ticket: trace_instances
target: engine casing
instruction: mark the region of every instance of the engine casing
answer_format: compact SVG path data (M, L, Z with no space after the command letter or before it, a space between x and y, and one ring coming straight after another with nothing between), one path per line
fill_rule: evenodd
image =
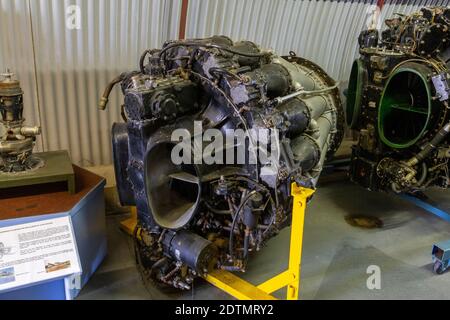
M348 125L359 133L358 143L353 149L350 176L353 181L371 190L385 190L397 192L411 192L423 190L430 186L448 187L448 161L450 153L447 135L449 131L449 72L450 9L437 7L424 9L409 16L399 16L386 20L387 29L380 34L377 30L364 30L359 37L359 45L361 57L354 62L349 82L346 111Z
M123 74L112 83L120 83L125 98L122 112L125 122L113 124L112 139L117 185L122 205L137 206L139 224L135 234L138 259L144 273L159 281L177 288L187 289L196 275L208 272L212 268L221 268L234 271L244 271L249 254L258 250L283 227L290 224L291 203L290 184L296 182L306 187L315 188L325 159L331 157L341 143L343 130L343 113L337 84L318 66L293 54L287 57L280 57L248 41L234 42L224 36L215 36L211 38L168 42L159 50L147 50L141 58L140 70ZM231 135L231 143L223 143L223 156L217 157L218 149L213 152L216 161L211 163L198 158L208 147L213 139L203 139L212 128L220 133L227 142ZM193 150L182 153L192 160L180 163L172 159L178 141L172 137L179 130L189 136L187 145ZM267 132L271 140L257 139L250 132ZM246 134L246 139L238 140L233 136L239 129ZM105 107L111 84L101 102L101 108ZM261 159L264 143L271 152ZM231 164L227 153L232 151ZM256 156L257 161L251 161L251 156Z

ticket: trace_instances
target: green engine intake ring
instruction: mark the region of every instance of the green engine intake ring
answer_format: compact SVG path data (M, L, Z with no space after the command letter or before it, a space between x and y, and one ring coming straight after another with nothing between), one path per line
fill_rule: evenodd
M378 129L380 138L383 143L392 148L399 149L404 149L410 147L423 137L430 125L433 108L430 83L427 75L432 72L428 67L418 63L407 63L397 69L392 73L387 81L380 100L378 118Z
M353 63L350 77L349 82L346 100L346 120L348 125L351 129L355 129L357 125L361 109L361 105L364 83L366 82L367 72L363 66L363 62L359 59L358 59Z

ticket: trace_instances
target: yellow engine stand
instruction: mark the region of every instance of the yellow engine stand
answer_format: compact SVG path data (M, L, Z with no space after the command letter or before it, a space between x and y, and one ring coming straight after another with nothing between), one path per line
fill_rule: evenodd
M137 212L136 207L131 207L131 217L127 219L120 222L120 227L123 231L132 236L133 236L137 222Z
M254 285L242 279L230 272L222 270L214 270L204 277L206 281L232 296L240 300L272 300L277 299L270 294L284 287L287 287L287 300L298 300L299 295L301 262L303 238L304 222L307 200L314 194L314 190L297 186L294 182L291 187L291 193L293 197L293 203L292 220L290 240L290 252L288 269L257 286ZM132 235L136 222L136 211L133 207L131 218L122 222L122 229Z

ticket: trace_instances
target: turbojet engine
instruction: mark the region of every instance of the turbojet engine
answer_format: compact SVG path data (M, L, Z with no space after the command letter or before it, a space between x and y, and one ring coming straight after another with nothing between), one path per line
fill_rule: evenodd
M354 62L351 72L347 97L347 122L351 128L359 131L359 140L353 151L350 176L353 181L371 190L384 190L397 192L418 192L432 186L447 188L449 184L448 165L450 151L448 134L450 130L449 89L450 35L450 9L441 7L424 8L408 16L399 15L385 21L387 29L380 34L377 30L364 30L359 37L359 44L361 57Z
M161 49L145 51L140 60L140 70L122 74L108 85L100 102L100 109L106 108L110 91L119 82L125 99L121 114L125 122L113 124L112 139L117 187L122 205L136 206L138 214L138 225L135 231L135 243L137 260L145 280L155 279L160 283L182 289L189 289L195 277L205 274L214 267L232 271L245 271L249 254L261 249L267 240L277 234L280 229L290 224L292 204L289 186L294 182L308 188L315 188L325 159L330 158L341 143L344 113L336 83L318 66L291 53L289 57L280 57L248 41L234 42L225 36L215 36L211 38L166 42ZM213 148L209 160L204 156ZM245 133L244 139L239 138L238 132Z

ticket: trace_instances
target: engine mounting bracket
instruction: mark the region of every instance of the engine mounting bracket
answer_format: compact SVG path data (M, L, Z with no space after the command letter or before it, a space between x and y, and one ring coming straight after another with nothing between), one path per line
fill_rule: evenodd
M211 284L230 295L240 300L272 300L276 299L272 293L284 287L287 287L287 300L298 300L300 287L301 265L305 213L308 200L314 194L315 190L298 186L296 182L291 185L291 194L293 198L292 219L290 241L289 263L287 270L278 274L261 284L256 286L244 280L232 273L224 270L215 270L207 274L204 279ZM132 236L137 222L137 217L135 208L133 206L131 218L121 223L122 229Z

